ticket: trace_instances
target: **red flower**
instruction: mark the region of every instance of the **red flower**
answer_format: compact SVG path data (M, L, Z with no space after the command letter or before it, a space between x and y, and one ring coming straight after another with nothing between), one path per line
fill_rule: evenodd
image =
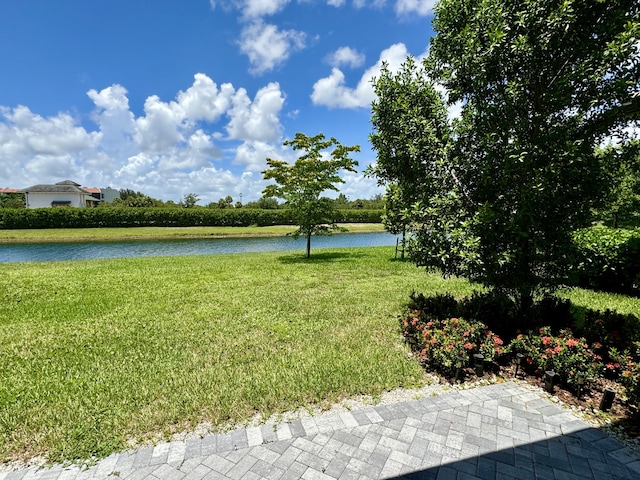
M465 331L467 332L463 332L463 337L468 337L470 333L469 331Z
M468 350L472 350L474 346L473 345L472 343L468 342L467 341L464 345L464 348Z
M554 350L550 348L547 348L545 351L546 354L550 356L552 356L554 352Z
M531 357L527 357L526 360L527 364L531 365L532 363L533 365L533 359Z
M546 336L545 336L541 338L542 343L545 345L549 345L551 342L552 341L550 337Z
M434 322L432 321L428 321L430 322L427 322L426 326L430 328L434 326Z
M569 347L574 347L578 345L578 341L577 340L572 338L572 339L567 340L566 345Z
M496 336L494 338L494 344L497 345L503 345L504 343L502 339L500 337Z
M555 347L554 350L555 353L560 353L562 350L562 346L559 345Z

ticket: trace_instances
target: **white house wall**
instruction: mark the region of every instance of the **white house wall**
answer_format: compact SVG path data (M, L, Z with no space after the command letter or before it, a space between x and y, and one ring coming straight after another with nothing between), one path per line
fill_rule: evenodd
M71 202L69 206L78 207L85 207L84 194L64 193L27 193L27 208L50 208L53 201L60 202Z

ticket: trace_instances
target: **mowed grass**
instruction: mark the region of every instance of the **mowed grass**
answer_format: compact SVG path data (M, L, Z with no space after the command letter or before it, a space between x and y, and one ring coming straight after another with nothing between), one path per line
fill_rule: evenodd
M249 236L282 236L294 231L297 227L286 225L260 227L256 226L244 227L142 227L120 228L83 228L71 229L67 228L53 229L0 229L0 243L35 242L48 242L100 240L117 240L140 239L167 238L212 237L221 237L232 236L236 237ZM383 224L354 224L340 224L347 228L349 232L384 232Z
M379 393L400 386L419 386L426 378L416 361L408 359L396 319L412 290L430 294L450 292L459 297L471 294L473 286L461 279L443 280L439 275L426 273L409 262L393 261L393 247L374 248L315 250L307 261L301 252L12 264L0 264L0 463L44 454L52 462L104 456L137 443L166 437L205 422L222 427L244 422L257 414L268 415L310 405L327 406L351 395ZM578 306L613 310L640 315L640 299L574 289L564 293Z
M395 387L421 385L425 377L417 362L409 360L398 329L397 317L412 291L469 294L472 288L466 281L429 275L409 262L393 261L393 247L314 251L308 261L301 252L12 264L0 264L0 463L44 454L51 462L103 456L127 446L192 428L204 420L220 426L241 423L259 413L265 416L307 405L327 405L354 394L376 394Z

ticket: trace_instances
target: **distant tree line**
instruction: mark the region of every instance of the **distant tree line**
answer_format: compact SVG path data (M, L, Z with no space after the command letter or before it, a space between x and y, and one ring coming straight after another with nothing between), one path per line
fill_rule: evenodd
M289 208L286 202L280 203L276 197L262 197L257 200L244 203L240 201L234 201L233 197L229 195L216 201L211 202L204 206L197 205L200 196L195 193L188 193L177 203L171 200L165 201L155 199L141 192L128 189L121 189L119 197L110 204L102 204L103 207L113 206L122 207L143 207L184 208L201 208L220 209L241 208L275 210ZM327 199L337 210L350 209L373 210L383 210L385 203L383 194L377 194L369 199L361 199L349 200L345 194L341 193L334 199Z

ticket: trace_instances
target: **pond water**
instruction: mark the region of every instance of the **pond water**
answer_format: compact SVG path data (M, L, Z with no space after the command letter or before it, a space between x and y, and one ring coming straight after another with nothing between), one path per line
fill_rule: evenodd
M294 239L290 237L253 237L251 238L211 238L98 242L48 243L8 244L0 244L0 263L9 263L31 261L48 261L79 260L105 258L120 258L150 256L176 256L278 251L305 250L306 242L304 238ZM329 248L386 246L395 246L397 237L383 231L374 233L355 233L313 237L311 243L311 253L318 249Z

